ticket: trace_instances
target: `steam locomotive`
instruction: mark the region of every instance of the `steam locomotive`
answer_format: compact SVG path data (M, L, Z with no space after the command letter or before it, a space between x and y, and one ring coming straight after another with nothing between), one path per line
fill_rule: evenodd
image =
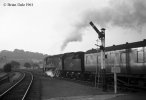
M108 47L105 48L105 63L106 77L113 76L112 70L113 66L119 68L119 73L117 73L118 78L123 82L124 82L127 84L129 84L141 86L146 86L146 40L142 40L144 41L141 41L130 43L123 44L119 45L115 45ZM44 69L45 71L50 70L52 70L55 76L58 77L64 77L68 78L84 80L91 81L95 81L95 77L96 75L99 79L101 71L101 67L100 50L92 49L85 52L73 52L55 55L49 56L44 59Z

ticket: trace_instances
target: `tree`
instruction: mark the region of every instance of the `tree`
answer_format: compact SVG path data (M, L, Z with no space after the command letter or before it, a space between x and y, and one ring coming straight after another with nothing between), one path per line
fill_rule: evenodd
M34 69L35 69L39 68L39 64L35 63L32 64L32 65Z
M16 61L11 61L11 64L13 68L19 68L20 67L20 63Z
M4 72L9 73L7 72L11 72L12 68L12 65L9 63L7 64L5 64L3 68Z
M31 64L27 62L24 64L24 67L29 68L31 68Z
M10 83L10 73L12 69L12 65L9 63L7 64L5 64L3 68L4 72L8 73L8 79Z

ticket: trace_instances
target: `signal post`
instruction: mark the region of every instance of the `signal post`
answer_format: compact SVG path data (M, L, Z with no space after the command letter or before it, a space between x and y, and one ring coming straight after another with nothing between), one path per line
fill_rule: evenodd
M101 69L102 83L103 91L106 91L107 89L106 76L105 62L105 29L103 28L102 27L101 32L99 31L93 23L94 22L90 22L90 24L93 28L98 34L100 41L101 39L101 44L100 48L101 52Z

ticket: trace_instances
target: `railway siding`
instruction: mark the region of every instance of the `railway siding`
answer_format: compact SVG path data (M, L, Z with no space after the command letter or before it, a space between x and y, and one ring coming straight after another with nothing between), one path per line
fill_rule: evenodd
M24 100L25 97L31 85L33 79L33 75L30 73L25 73L24 75L26 76L22 77L23 78L19 80L16 84L12 86L1 95L0 98L2 100ZM18 73L15 78L14 76L14 79L19 77L17 77L18 75Z
M2 85L1 83L0 87L0 95L10 87L16 83L22 75L22 73L18 72L12 72L10 76L11 76L8 80L8 78L4 80L1 80Z
M0 79L8 74L5 73L3 72L0 72Z
M15 72L11 75L13 76L9 75L12 76L10 78L10 82L12 82L16 81L20 78L21 74L20 72Z

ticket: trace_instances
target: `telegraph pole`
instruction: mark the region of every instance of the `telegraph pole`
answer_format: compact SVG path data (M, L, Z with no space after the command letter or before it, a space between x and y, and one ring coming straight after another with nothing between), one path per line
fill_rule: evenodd
M93 23L94 22L90 22L90 24L93 28L98 34L99 38L101 41L100 52L101 50L101 71L102 79L102 83L103 91L106 91L107 89L106 79L106 75L105 62L105 29L103 28L102 27L101 32L99 31Z

